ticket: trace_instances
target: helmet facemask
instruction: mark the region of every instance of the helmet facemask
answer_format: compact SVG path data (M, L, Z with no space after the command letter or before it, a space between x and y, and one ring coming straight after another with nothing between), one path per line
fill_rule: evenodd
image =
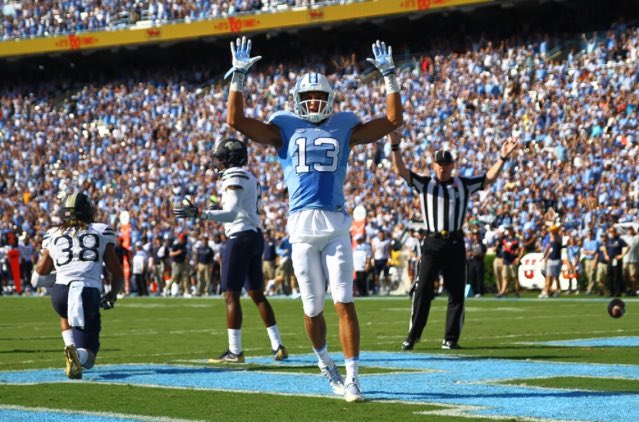
M327 119L333 113L334 92L327 78L323 75L316 73L307 73L300 78L297 82L294 93L295 112L301 118L314 123ZM327 98L323 99L312 99L302 100L302 93L317 92L325 93ZM320 104L316 111L311 111L311 103L318 102Z

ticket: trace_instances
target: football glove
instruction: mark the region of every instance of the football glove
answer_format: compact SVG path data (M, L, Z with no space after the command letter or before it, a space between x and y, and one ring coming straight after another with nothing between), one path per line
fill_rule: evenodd
M117 295L113 294L112 296L111 292L110 292L103 295L102 296L100 302L100 308L107 310L114 308L116 300L117 300Z
M189 199L185 198L181 203L174 204L173 212L175 217L178 219L184 218L188 218L195 219L199 217L200 213L199 208L194 205Z
M250 52L252 44L251 40L244 37L240 38L237 38L236 43L232 42L230 44L232 56L232 66L223 77L226 79L235 72L239 72L243 74L246 74L250 67L256 62L260 60L263 56L250 57Z
M372 44L372 48L374 56L374 58L367 58L366 60L372 64L381 72L383 76L387 76L395 73L395 67L394 62L392 56L392 46L386 46L385 42L380 42L379 40Z

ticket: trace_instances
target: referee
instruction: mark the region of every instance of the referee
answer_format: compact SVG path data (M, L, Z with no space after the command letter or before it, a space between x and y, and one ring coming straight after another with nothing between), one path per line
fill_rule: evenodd
M421 212L424 220L425 234L422 246L422 255L417 285L412 298L412 310L408 336L402 344L402 350L411 350L420 339L428 318L431 302L434 297L434 281L441 274L449 295L444 338L442 344L442 349L459 349L458 343L464 320L464 306L466 275L466 253L462 228L470 196L475 192L485 188L496 180L505 162L518 143L511 138L502 145L499 160L483 175L475 177L453 177L454 162L451 152L446 150L439 150L435 152L433 168L435 177L423 176L408 170L403 161L400 150L400 135L395 131L390 134L393 167L396 173L408 182L420 194Z

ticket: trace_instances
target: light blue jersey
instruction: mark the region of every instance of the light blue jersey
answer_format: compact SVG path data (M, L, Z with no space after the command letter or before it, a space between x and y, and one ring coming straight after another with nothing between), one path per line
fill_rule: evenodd
M307 209L318 209L332 211L343 211L344 205L343 187L350 152L349 141L352 129L362 122L354 113L346 112L336 113L324 121L318 124L311 123L290 112L282 111L273 114L269 121L280 129L283 143L278 152L289 194L289 213Z

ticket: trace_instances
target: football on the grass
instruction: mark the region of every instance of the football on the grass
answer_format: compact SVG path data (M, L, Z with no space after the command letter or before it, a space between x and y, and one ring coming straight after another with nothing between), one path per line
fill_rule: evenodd
M625 312L625 304L621 299L617 298L610 300L608 307L608 312L611 317L615 318L619 318L623 316Z

